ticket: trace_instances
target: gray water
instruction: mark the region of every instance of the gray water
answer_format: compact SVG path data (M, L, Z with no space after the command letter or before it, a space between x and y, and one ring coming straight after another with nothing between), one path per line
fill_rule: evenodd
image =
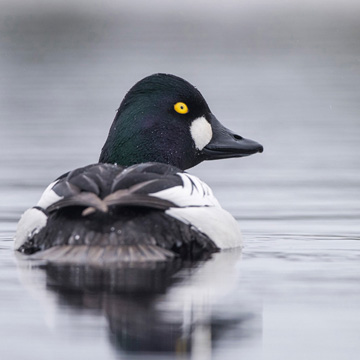
M116 4L109 1L100 6L94 2L60 5L35 0L27 3L3 1L0 19L0 145L0 280L0 359L149 359L153 358L210 359L358 359L360 348L360 157L360 36L359 7L350 0L339 5L321 1L283 7L278 1L256 4L231 2L221 5L185 2L170 7L160 0L143 8L126 1ZM189 171L209 184L222 205L234 215L241 225L244 237L244 250L216 254L211 260L177 269L152 269L147 273L119 273L95 274L85 269L51 269L17 259L12 250L12 237L21 213L36 202L47 184L64 172L96 161L119 103L127 90L141 78L154 72L169 72L185 78L200 89L215 115L228 127L263 144L265 152L246 158L204 163ZM116 286L130 282L135 279L154 290L146 295L127 295L117 291Z

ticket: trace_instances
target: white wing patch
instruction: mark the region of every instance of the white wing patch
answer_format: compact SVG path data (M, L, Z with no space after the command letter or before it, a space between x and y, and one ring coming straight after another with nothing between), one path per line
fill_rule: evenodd
M57 184L59 180L55 180L57 181L52 182L44 191L40 199L37 204L37 206L42 208L45 209L54 203L58 201L64 197L62 197L60 196L53 191L53 187Z
M183 182L183 186L177 186L170 188L154 193L150 194L152 196L171 201L180 207L195 206L214 206L221 207L219 203L215 197L210 187L195 176L185 173L177 173L178 176L180 176Z
M185 173L178 173L183 182L183 186L177 186L158 192L149 195L168 200L176 204L179 208L171 208L165 213L185 223L193 226L213 240L219 248L228 248L241 246L242 242L242 235L238 224L231 214L222 208L208 185L203 182L195 176Z

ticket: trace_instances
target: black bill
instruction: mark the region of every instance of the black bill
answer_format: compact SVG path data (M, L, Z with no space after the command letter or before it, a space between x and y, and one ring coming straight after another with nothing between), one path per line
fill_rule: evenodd
M251 155L257 153L263 153L263 146L256 142L252 140L244 138L236 134L232 131L226 128L217 120L215 116L211 114L209 119L212 127L213 135L210 143L203 148L202 152L206 160L221 159L225 158L238 157L242 157Z

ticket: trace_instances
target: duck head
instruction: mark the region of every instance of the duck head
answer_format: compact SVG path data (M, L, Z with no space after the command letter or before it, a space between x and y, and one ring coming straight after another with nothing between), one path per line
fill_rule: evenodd
M134 85L126 95L118 110L101 153L99 161L106 163L115 163L125 166L146 162L159 162L169 164L184 170L192 167L205 160L211 160L246 156L263 151L263 147L256 142L242 137L223 126L212 113L201 93L192 85L186 81L173 75L163 74L156 74L145 78Z

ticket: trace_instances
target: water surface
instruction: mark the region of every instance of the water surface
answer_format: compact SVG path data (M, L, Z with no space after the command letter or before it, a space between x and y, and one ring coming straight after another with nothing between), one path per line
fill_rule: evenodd
M70 6L59 9L22 9L8 6L1 16L1 47L0 166L0 276L2 285L0 295L0 353L2 359L89 359L156 358L231 359L243 357L247 359L357 359L360 348L358 337L360 330L360 201L360 120L358 10L347 7L336 11L312 8L237 10L216 17L212 11L190 17L168 10L172 17L137 11L130 7L84 11ZM266 152L247 158L205 163L188 171L199 176L212 187L221 204L237 218L244 233L244 251L218 253L208 262L159 269L95 272L88 269L44 268L42 264L22 262L13 255L11 240L21 213L36 202L46 185L61 174L76 167L96 162L116 110L125 92L140 78L158 71L174 73L187 79L201 90L215 115L228 127L263 144ZM139 287L125 292L135 284Z

